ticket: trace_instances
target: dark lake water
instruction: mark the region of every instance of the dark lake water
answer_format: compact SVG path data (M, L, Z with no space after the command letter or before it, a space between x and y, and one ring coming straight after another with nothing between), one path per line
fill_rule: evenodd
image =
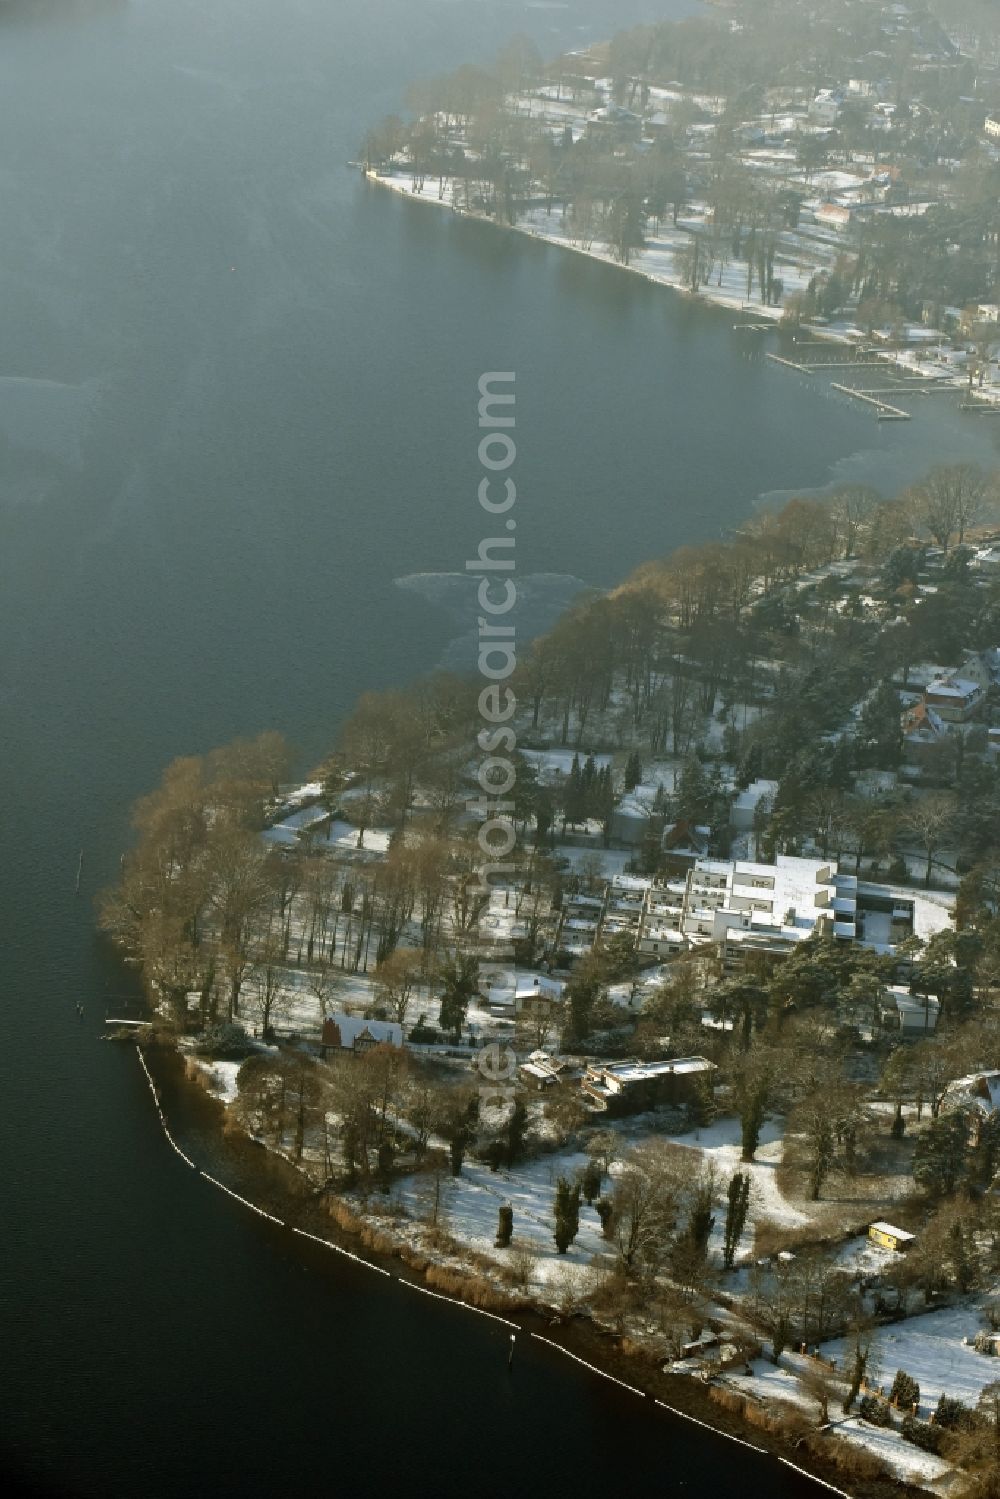
M0 609L2 1217L3 1466L53 1492L92 1495L312 1491L510 1494L512 1486L607 1495L656 1475L668 1493L747 1477L745 1452L680 1430L551 1356L527 1352L511 1381L492 1326L347 1270L324 1274L195 1179L165 1149L134 1056L97 1043L98 1021L124 982L93 939L92 896L113 875L127 836L127 807L172 757L268 726L287 730L308 769L360 689L409 678L441 658L459 633L449 579L478 541L475 386L483 369L517 370L520 574L558 576L534 592L534 623L579 580L610 585L643 558L728 529L765 497L857 476L891 487L952 456L992 459L991 434L934 406L909 426L885 427L770 366L732 330L732 316L699 308L608 268L380 193L344 167L368 121L398 105L407 80L489 54L518 29L554 53L670 7L585 0L559 5L453 0L152 0L32 3L0 5ZM79 849L85 849L83 891L72 893ZM783 1477L767 1476L768 1493L792 1492Z

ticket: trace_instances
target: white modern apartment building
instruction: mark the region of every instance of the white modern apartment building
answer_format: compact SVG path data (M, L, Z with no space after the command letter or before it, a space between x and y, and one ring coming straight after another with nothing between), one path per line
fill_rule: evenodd
M911 933L923 939L949 926L950 896L934 892L921 892L869 881L839 871L836 862L779 855L773 864L704 859L697 861L684 879L651 884L644 897L638 949L646 957L664 959L699 946L716 945L727 968L737 968L751 951L781 957L815 932L889 953Z

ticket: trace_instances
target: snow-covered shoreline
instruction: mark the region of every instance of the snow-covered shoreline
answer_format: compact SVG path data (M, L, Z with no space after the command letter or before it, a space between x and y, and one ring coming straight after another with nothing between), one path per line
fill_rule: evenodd
M200 1179L267 1222L412 1290L452 1304L516 1330L510 1340L513 1345L517 1336L538 1340L604 1380L672 1415L791 1469L843 1499L850 1499L847 1492L829 1480L840 1472L833 1453L819 1466L831 1476L826 1479L798 1462L797 1442L792 1457L784 1455L791 1448L779 1429L747 1422L713 1401L711 1390L703 1382L650 1365L626 1339L615 1339L608 1328L593 1320L576 1318L542 1294L512 1292L506 1302L481 1303L478 1294L482 1284L472 1266L451 1267L445 1250L430 1255L393 1230L392 1220L357 1211L357 1204L343 1195L331 1199L330 1223L319 1235L278 1216L296 1201L294 1193L284 1205L274 1199L275 1179L269 1181L268 1205L273 1212L235 1191L188 1156L178 1144L167 1123L156 1078L145 1061L144 1048L136 1048L166 1141L176 1154ZM186 1083L209 1095L223 1110L233 1100L231 1071L203 1065L184 1069ZM266 1149L267 1157L295 1171L293 1163L282 1152ZM533 1329L530 1319L545 1318L547 1336ZM236 1132L246 1141L264 1144L241 1128ZM344 1238L360 1246L362 1254L347 1247ZM183 1060L184 1052L174 1047L173 1058Z
M784 308L747 300L732 293L706 286L694 293L663 266L654 270L639 261L643 252L638 252L637 261L625 264L608 251L582 245L552 230L546 230L531 221L532 213L527 215L524 222L507 224L488 214L465 208L446 197L423 191L416 187L413 175L400 172L388 173L360 166L360 171L367 181L415 201L445 209L460 217L480 222L558 247L673 290L691 301L753 314L777 325L784 313ZM837 342L847 342L842 332L810 329ZM663 254L672 254L672 235L650 243L663 245ZM678 243L686 231L679 230Z
M356 164L367 182L396 193L410 201L422 203L580 255L669 290L696 304L743 314L745 327L770 325L776 331L785 315L786 306L748 299L732 290L733 273L728 272L721 285L704 284L693 293L672 270L672 258L690 233L684 224L649 237L644 249L636 252L627 265L608 251L580 244L547 223L556 215L543 209L528 210L522 222L506 224L492 215L459 205L452 196L423 190L411 172L381 170ZM960 396L968 390L967 374L920 361L914 348L893 349L886 347L877 353L886 368L907 375L915 388L923 378L927 387L952 389ZM863 331L846 322L802 324L810 339L851 347L864 340ZM970 392L977 405L988 408L1000 406L1000 385ZM793 280L785 286L786 293L804 290L808 276L801 277L801 286ZM900 396L907 392L901 385Z

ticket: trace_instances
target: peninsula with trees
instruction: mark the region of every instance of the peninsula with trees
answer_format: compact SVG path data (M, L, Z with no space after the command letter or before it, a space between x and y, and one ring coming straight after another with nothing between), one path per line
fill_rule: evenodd
M143 973L154 1017L139 1041L152 1066L167 1047L218 1101L219 1118L290 1163L334 1228L403 1259L434 1288L500 1311L540 1305L560 1319L587 1319L635 1369L699 1389L718 1411L866 1493L890 1480L987 1499L996 1494L1000 1401L1000 879L1000 514L997 477L958 464L891 498L855 486L759 515L732 535L646 564L611 592L586 595L524 653L511 679L518 741L511 872L482 889L475 816L479 682L445 674L361 698L309 782L290 781L291 753L278 733L175 761L134 811L135 842L101 908L101 925ZM478 1059L494 1044L513 1057L509 1102L484 1109ZM513 971L508 985L485 981L499 952Z

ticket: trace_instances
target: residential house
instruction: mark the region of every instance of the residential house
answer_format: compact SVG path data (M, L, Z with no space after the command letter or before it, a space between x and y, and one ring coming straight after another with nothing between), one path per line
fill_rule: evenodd
M972 564L975 569L993 577L1000 575L1000 541L994 540L977 549Z
M831 127L836 124L843 107L844 95L841 90L827 89L821 89L816 95L809 106L809 117L815 124L825 127Z
M980 683L954 672L936 679L929 684L924 695L924 702L946 723L956 724L968 722L979 710L985 697L985 691Z
M560 1018L563 1004L560 985L558 989L532 989L518 995L515 1004L515 1016L523 1026L535 1029L537 1038L540 1042L546 1038Z
M524 1084L536 1091L544 1091L553 1087L566 1078L568 1066L565 1060L553 1057L543 1050L534 1050L518 1069L518 1074Z
M892 985L884 990L880 1008L881 1022L884 1029L899 1031L901 1039L921 1039L934 1033L940 1012L940 1000L933 995L915 996L904 986Z
M903 711L901 717L904 757L910 764L918 764L929 747L944 741L949 731L938 713L922 699Z
M737 795L730 808L730 824L734 831L744 833L753 831L758 812L767 810L769 803L773 803L779 783L773 780L757 779Z
M611 824L611 837L617 843L629 846L640 846L649 832L657 788L641 786L623 796L614 809Z
M830 202L826 202L814 211L814 218L816 223L843 233L850 227L853 217L853 210L849 207Z
M594 109L588 117L586 123L586 131L588 138L611 143L628 141L637 142L642 135L642 118L628 109L612 104Z
M969 651L964 654L963 661L958 673L962 679L966 679L980 686L985 694L996 693L1000 686L1000 651L994 648L981 651ZM1000 544L994 543L992 548L983 549L987 554L987 564L993 564L994 557L996 570L1000 572Z
M860 772L855 778L854 791L857 796L868 801L881 801L891 797L897 792L899 783L897 772L892 770L881 770L874 768L869 768Z
M710 1085L717 1067L705 1058L696 1056L656 1062L633 1060L589 1065L580 1083L585 1104L594 1111L617 1115L636 1113L664 1104L680 1104L692 1101L706 1082Z
M876 1221L869 1226L868 1237L872 1242L886 1248L899 1252L904 1252L910 1248L915 1241L916 1236L912 1233L901 1229L885 1221Z
M850 94L863 98L878 98L888 91L889 81L883 78L873 79L860 77L848 79L847 89Z
M699 859L705 857L710 849L711 829L706 826L695 825L684 819L665 826L661 844L666 866L674 870L688 869Z
M562 1000L563 982L541 973L511 970L498 976L493 974L500 981L484 984L481 990L482 997L494 1013L512 1014L519 1013L537 999L555 1002Z
M990 1117L1000 1106L1000 1070L984 1070L954 1080L948 1084L942 1097L940 1112L967 1111L983 1118Z
M329 1054L350 1051L357 1055L370 1050L379 1045L403 1047L403 1030L399 1024L374 1020L340 1013L335 1013L325 1018L322 1029L321 1045L324 1058Z
M993 117L991 116L986 118L984 125L984 131L988 138L995 141L1000 142L1000 117Z

